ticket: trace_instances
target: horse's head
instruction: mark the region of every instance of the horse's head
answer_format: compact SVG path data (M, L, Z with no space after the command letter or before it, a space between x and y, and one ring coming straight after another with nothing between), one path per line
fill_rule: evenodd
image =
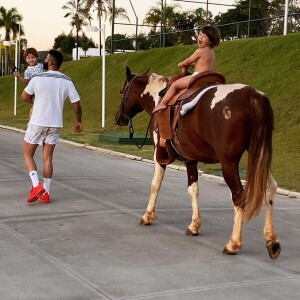
M137 114L145 109L150 116L154 107L157 103L159 99L158 95L159 91L166 87L167 79L161 76L154 74L149 74L149 69L141 75L131 73L130 67L126 67L126 78L121 88L121 102L118 111L115 116L116 124L122 126L128 125L129 121Z

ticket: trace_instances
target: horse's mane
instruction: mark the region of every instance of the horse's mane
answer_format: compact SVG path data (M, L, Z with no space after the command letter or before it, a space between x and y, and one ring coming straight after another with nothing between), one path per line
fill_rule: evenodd
M156 94L167 86L169 80L168 78L161 75L159 75L155 73L151 73L150 75L149 73L148 83L144 93L148 92L151 94Z

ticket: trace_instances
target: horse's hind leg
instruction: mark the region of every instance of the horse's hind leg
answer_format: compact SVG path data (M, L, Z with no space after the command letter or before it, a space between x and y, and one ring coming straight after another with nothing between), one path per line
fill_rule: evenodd
M222 170L224 178L227 184L231 191L232 195L232 199L234 206L234 223L232 233L230 239L225 246L223 252L225 254L232 255L236 254L242 247L242 238L243 216L243 209L235 205L236 202L240 197L243 192L243 187L241 183L238 171L238 163L225 164L225 162L222 166Z
M156 219L156 215L155 211L156 203L158 195L165 172L165 166L162 166L158 164L155 159L155 169L153 178L151 184L151 192L147 208L145 213L141 219L140 221L140 225L151 225L151 222ZM156 156L154 152L154 154L154 159Z
M266 201L266 209L265 224L263 232L264 235L266 240L266 246L269 253L269 255L271 259L275 259L279 256L281 249L280 243L277 239L277 234L274 228L273 223L273 213L274 199L277 188L277 184L270 172L270 174L268 182L268 186L265 203Z
M242 237L243 217L243 209L239 207L235 206L234 207L234 213L235 211L234 219L234 223L232 232L231 237L227 244L225 246L223 250L224 255L225 254L232 255L238 254L237 253L242 247Z
M202 222L201 217L199 210L198 203L199 194L198 179L198 175L197 162L192 161L186 163L188 180L188 193L190 196L192 205L192 209L193 211L191 224L189 226L186 232L186 235L196 236L197 235Z

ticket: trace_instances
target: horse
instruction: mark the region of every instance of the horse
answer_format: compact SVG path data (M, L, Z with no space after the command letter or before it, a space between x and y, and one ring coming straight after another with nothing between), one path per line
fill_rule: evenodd
M178 117L178 124L176 129L179 141L184 149L192 149L188 153L193 153L193 157L186 158L178 153L176 159L182 160L186 164L188 186L187 190L192 202L192 219L185 234L192 236L197 236L202 223L202 219L198 204L199 189L198 182L198 162L202 162L207 164L220 163L224 179L231 192L234 212L234 222L232 231L229 241L224 245L223 254L234 255L243 247L242 235L243 220L249 221L259 213L264 201L266 208L265 222L263 232L269 257L274 260L279 256L281 249L273 223L273 215L274 199L277 188L277 184L271 173L272 147L272 138L274 123L273 111L268 96L248 85L236 84L220 84L206 91L196 106L186 114ZM121 87L121 101L115 116L116 124L120 126L125 126L132 123L132 117L145 110L152 117L152 111L160 99L160 91L166 88L169 81L167 77L146 71L142 74L131 73L130 67L126 67L126 77ZM140 225L150 225L156 218L156 204L159 191L164 177L166 166L158 163L156 157L157 146L159 142L159 135L154 117L149 125L154 147L154 174L151 184L151 192L147 208L140 221ZM239 163L244 151L248 152L247 176L245 186L242 184L239 173Z

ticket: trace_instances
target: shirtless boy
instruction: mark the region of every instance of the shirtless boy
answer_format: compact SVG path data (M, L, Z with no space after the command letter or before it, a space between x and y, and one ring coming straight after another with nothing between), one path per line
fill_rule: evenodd
M207 71L214 71L215 59L215 54L214 47L218 46L221 38L220 31L216 28L212 26L205 26L200 32L197 39L198 47L196 51L189 57L183 61L178 64L178 68L179 67L185 70L192 67L194 68L194 74L186 76L175 81L170 87L161 102L154 108L153 113L163 109L167 109L167 104L177 92L178 90L186 88L192 76Z

